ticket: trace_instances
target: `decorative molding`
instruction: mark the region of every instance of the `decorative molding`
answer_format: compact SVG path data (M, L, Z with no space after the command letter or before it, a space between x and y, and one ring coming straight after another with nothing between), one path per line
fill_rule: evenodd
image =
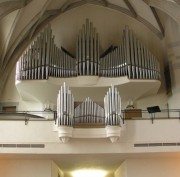
M62 126L55 129L53 127L53 131L58 133L58 137L61 143L67 143L71 140L69 139L82 138L96 139L103 138L109 138L112 143L117 143L121 135L121 131L122 127L118 126L108 126L105 128L75 128L63 126Z

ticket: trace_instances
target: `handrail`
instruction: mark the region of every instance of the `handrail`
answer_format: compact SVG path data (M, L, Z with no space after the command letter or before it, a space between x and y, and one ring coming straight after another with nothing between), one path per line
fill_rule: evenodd
M152 120L152 124L154 121L155 120L174 119L180 119L180 109L161 109L161 112L153 113L148 113L148 111L147 110L135 109L123 109L125 110L121 110L121 117L123 121L123 123L128 120ZM0 121L3 120L13 120L32 121L55 121L57 117L57 112L55 111L11 111L13 112L0 111ZM75 124L79 122L77 121L79 117L74 117L74 121L72 122ZM101 117L101 123L106 120L104 117Z

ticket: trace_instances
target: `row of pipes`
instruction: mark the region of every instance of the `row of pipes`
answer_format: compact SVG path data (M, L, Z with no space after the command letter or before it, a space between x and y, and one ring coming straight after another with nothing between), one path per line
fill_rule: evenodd
M79 75L88 75L92 76L96 75L104 77L116 77L127 76L132 79L153 79L160 80L160 66L158 61L152 53L144 47L142 43L137 39L131 30L126 26L124 30L121 44L115 48L111 51L107 53L102 57L100 57L99 53L99 36L96 30L93 26L92 22L87 19L85 24L83 24L78 36L76 46L76 57L73 56L67 51L57 47L55 43L51 28L49 26L42 31L36 38L27 48L22 55L17 63L16 72L17 80L40 79L48 79L48 77L59 77L57 78L66 77L75 77Z
M76 56L78 63L77 62L78 68L78 75L98 75L99 67L99 35L100 34L96 33L96 29L93 26L92 22L89 22L89 19L86 19L86 23L84 24L83 24L82 28L79 33L76 46L77 47L76 52L77 56Z
M74 99L73 95L69 89L69 87L64 83L60 90L59 91L57 98L57 118L56 125L59 126L65 125L68 126L73 126L74 109Z
M104 123L104 109L96 103L94 102L88 97L89 98L86 98L84 102L83 102L75 108L75 123Z
M96 103L92 101L89 97L84 100L86 101L83 102L75 108L74 107L74 98L68 86L64 83L60 90L59 91L57 99L57 113L56 126L73 126L74 124L81 123L86 123L84 124L91 123L103 123L106 125L121 125L121 116L120 118L121 112L121 99L116 87L112 86L110 87L104 99L104 108L103 108Z
M59 48L57 46L54 41L54 36L52 35L52 31L50 27L49 26L42 31L30 45L29 45L21 56L16 65L16 76L17 80L28 80L33 79L31 80L42 79L48 79L49 75L51 77L70 77L77 76L76 61L75 59L65 52Z
M108 125L112 125L110 126L117 125L121 125L121 116L120 118L121 114L121 98L119 93L117 89L117 88L112 85L109 89L107 93L104 98L104 103L105 119L105 124Z
M160 78L160 67L159 63L153 54L149 52L149 50L145 48L141 42L137 39L136 38L132 31L128 29L127 25L125 29L123 32L122 43L112 51L100 59L100 71L99 75L101 76L110 77L114 77L127 76L132 79L154 79L159 80Z

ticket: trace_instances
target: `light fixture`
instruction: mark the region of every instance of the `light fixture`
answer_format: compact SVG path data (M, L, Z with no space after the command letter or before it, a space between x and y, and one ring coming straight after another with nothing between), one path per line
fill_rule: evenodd
M105 177L107 173L106 171L102 170L88 169L83 169L81 170L77 170L73 172L72 171L72 176L75 177Z

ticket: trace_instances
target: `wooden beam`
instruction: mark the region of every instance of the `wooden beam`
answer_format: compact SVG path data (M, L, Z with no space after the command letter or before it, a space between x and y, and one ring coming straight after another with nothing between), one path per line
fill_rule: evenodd
M130 11L136 19L137 15L137 14L134 8L130 2L128 1L130 0L124 0L125 4L126 4Z
M163 34L164 37L164 28L158 15L155 8L150 6L152 12L157 22L162 34Z

